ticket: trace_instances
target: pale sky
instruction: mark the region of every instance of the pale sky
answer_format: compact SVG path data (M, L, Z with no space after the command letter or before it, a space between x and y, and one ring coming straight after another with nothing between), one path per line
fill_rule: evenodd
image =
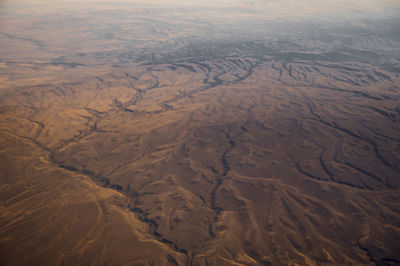
M381 12L388 9L395 9L400 8L400 0L308 0L195 0L138 0L118 0L114 1L108 0L56 0L0 0L0 8L4 8L7 6L14 6L19 8L28 7L50 7L48 8L63 7L114 6L121 6L118 2L124 5L141 6L158 6L162 7L175 6L196 7L227 8L231 7L261 10L267 12L271 12L284 15L308 15L316 13L324 14L325 13L329 14L349 11L357 11L369 13L374 13Z
M374 19L378 19L390 17L400 18L400 0L195 0L116 0L114 1L108 0L0 0L0 23L4 25L7 21L1 18L1 13L4 12L10 14L21 14L26 17L34 15L43 16L50 14L56 14L60 12L68 12L77 13L78 9L95 10L104 10L121 9L125 10L139 8L174 8L178 7L189 8L197 10L207 19L208 13L202 11L204 7L212 11L214 17L219 17L224 21L229 21L233 23L241 23L242 19L255 22L260 21L271 21L275 22L284 21L311 21L342 22L356 21L363 18Z

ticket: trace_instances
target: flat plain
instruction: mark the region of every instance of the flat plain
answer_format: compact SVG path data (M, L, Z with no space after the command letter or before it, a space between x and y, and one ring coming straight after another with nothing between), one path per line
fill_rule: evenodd
M70 5L45 9L35 6L8 5L1 14L0 37L0 265L400 265L400 58L399 17L359 19L357 23L298 19L279 21L264 17L257 4L250 11L241 5L230 8L220 3L210 8L191 8L189 4L170 7L123 3L111 7L103 3L89 6Z

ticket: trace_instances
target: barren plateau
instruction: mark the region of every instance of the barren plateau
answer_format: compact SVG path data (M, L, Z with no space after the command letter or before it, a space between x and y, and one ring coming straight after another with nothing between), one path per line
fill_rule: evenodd
M141 4L126 1L107 5L106 1L80 6L75 2L45 9L39 2L21 6L5 1L0 12L0 265L400 265L400 17L394 15L367 17L342 11L346 18L342 21L333 14L315 17L279 16L270 9L276 4L237 2L231 6L224 2L194 8L189 5ZM393 2L392 10L399 10L399 5Z

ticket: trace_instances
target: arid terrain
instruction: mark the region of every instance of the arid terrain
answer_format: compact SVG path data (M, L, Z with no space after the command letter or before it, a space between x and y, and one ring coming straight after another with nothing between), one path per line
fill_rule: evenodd
M45 1L9 2L0 3L0 265L400 265L400 17L389 13L400 10L400 5L389 1L384 12L365 18L361 11L353 13L339 9L313 18L316 10L303 8L304 17L279 9L276 3L233 1L193 7L184 1L178 5L151 2L145 5L126 1L110 4L106 1L81 4L66 1L51 5ZM344 20L336 18L339 11Z

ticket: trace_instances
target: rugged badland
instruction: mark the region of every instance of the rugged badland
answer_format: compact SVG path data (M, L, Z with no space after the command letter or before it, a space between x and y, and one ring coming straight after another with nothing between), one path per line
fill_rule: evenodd
M400 19L396 16L364 18L357 12L340 20L333 15L315 19L280 17L273 13L274 1L264 9L258 3L232 6L220 3L206 7L131 4L127 2L81 6L74 4L50 7L16 2L0 12L0 265L398 265L400 261Z

